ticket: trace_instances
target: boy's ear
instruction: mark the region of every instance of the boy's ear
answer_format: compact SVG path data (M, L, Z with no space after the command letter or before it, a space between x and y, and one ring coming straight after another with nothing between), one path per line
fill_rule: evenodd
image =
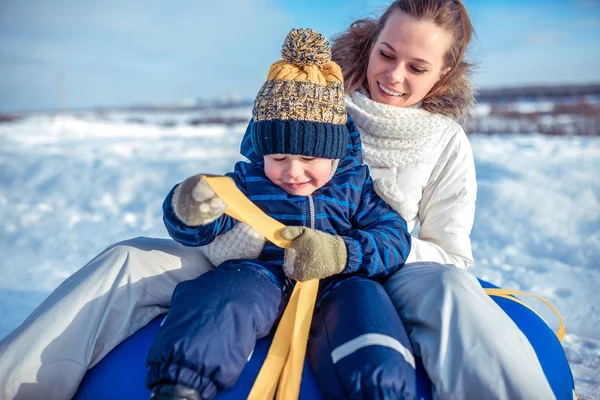
M332 162L331 173L329 179L333 178L333 176L334 176L340 161L340 159L333 159Z

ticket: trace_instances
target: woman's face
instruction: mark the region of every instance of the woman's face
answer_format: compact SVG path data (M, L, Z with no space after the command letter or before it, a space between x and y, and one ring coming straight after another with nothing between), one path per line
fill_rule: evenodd
M390 16L370 52L367 74L369 92L372 100L384 104L401 107L409 107L421 101L441 77L448 72L450 68L444 67L444 56L450 45L452 38L450 33L427 21L420 21L400 11L394 11Z

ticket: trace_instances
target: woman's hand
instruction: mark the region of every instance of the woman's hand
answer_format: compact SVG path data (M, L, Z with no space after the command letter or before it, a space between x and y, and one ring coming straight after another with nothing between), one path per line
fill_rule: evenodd
M291 245L285 252L284 270L287 276L297 281L304 281L312 279L322 279L342 272L346 266L347 262L347 251L345 241L339 236L333 235L305 227L297 226L285 227L281 232L281 237L292 241Z
M197 226L207 224L216 220L224 213L226 206L208 184L204 178L203 174L198 174L187 179L178 186L175 190L172 199L172 203L173 209L177 217L188 226Z

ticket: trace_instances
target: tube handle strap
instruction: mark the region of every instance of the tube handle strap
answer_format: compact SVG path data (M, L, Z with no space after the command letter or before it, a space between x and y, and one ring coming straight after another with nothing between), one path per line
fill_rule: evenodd
M549 302L542 297L525 292L516 290L496 288L484 288L486 293L491 296L495 296L511 300L516 302L526 307L532 311L537 314L533 308L528 305L524 302L516 297L516 295L523 296L534 297L541 301L554 311L557 316L558 316L560 324L558 329L555 333L560 342L562 343L564 339L566 332L564 321L561 315L555 307Z
M249 395L248 400L272 400L277 392L277 400L297 399L299 395L307 342L319 285L319 279L313 279L308 281L296 283L290 299L277 328L275 335L268 353ZM204 175L205 180L226 206L225 214L251 226L258 231L268 240L279 247L286 248L290 247L291 241L282 238L280 234L285 225L267 215L244 195L237 187L231 178L222 176L210 176Z

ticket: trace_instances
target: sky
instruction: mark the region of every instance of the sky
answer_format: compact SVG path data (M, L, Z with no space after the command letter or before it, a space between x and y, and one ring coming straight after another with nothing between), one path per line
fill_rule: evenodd
M17 122L0 124L0 314L0 339L18 326L46 296L64 280L112 243L139 236L168 237L162 221L161 203L173 185L198 172L221 174L228 172L240 157L238 149L246 125L220 126L191 126L186 123L199 113L111 113L100 115L91 112L74 115L35 115ZM557 307L565 321L567 333L564 347L575 377L577 391L581 400L600 399L600 294L597 288L600 277L600 203L600 137L561 137L534 135L473 135L469 136L475 158L478 186L478 194L472 240L475 263L470 270L477 276L501 287L526 291L543 297ZM539 302L530 302L555 330L558 326L556 316ZM243 118L250 119L251 111L249 107L216 111Z
M180 103L199 98L210 100L234 97L253 99L264 80L270 64L278 59L280 47L287 32L293 27L308 27L318 30L328 38L344 30L356 19L378 16L390 2L379 0L230 0L226 2L203 0L160 1L156 0L54 0L0 0L0 113L45 109L80 108L149 104ZM476 31L469 59L476 64L475 85L481 88L544 84L600 82L600 0L465 0Z

